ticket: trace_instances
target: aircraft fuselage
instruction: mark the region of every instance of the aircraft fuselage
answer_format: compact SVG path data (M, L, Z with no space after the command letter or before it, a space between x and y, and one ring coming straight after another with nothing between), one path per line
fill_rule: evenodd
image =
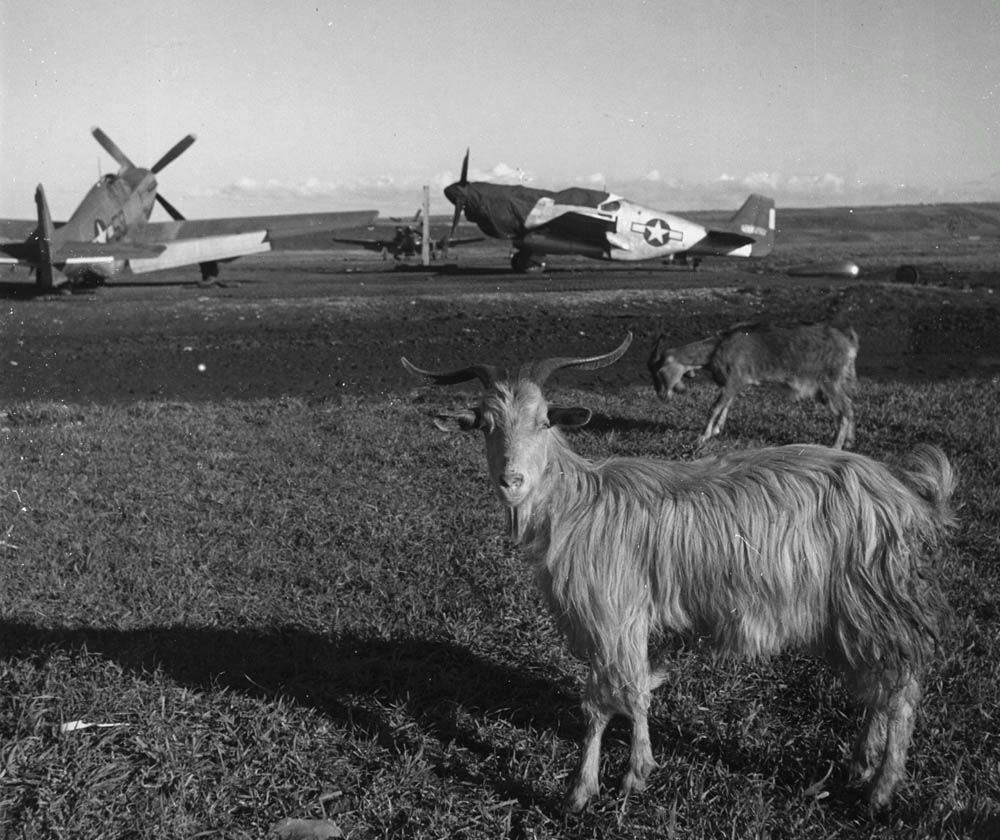
M587 241L603 241L590 256L626 261L635 261L669 257L675 254L689 251L706 237L707 231L704 227L675 215L643 206L610 194L597 208L557 205L550 199L542 199L525 221L529 231L518 240L526 247L540 253L580 253L580 232L583 227L592 228L582 238ZM534 228L544 228L545 233L531 233Z
M89 191L70 219L56 230L54 241L86 241L105 243L123 240L143 226L149 218L154 205L157 185L155 177L149 170L131 169L120 175L110 174L103 176Z
M149 219L155 203L157 180L151 171L140 168L129 168L118 174L105 174L88 192L69 220L55 229L52 246L57 249L66 243L77 242L90 242L101 244L125 241L139 232ZM127 260L117 259L89 260L82 258L65 264L63 271L70 280L88 276L110 279L125 269Z

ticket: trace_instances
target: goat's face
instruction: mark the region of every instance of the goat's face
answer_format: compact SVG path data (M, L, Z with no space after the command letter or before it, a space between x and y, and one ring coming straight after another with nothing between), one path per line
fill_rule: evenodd
M670 399L674 393L682 393L687 389L683 379L693 377L701 365L687 365L677 360L675 356L668 352L664 357L662 362L652 372L654 386L657 394L663 399Z
M484 434L488 467L494 492L502 503L509 507L518 507L533 495L543 480L548 462L548 455L554 427L579 427L589 422L591 412L583 408L568 408L549 405L537 384L529 380L520 379L511 384L500 382L489 388L476 408L453 415L439 415L438 426L447 429L455 427L465 430L480 429Z
M630 332L620 345L608 353L583 357L549 357L524 365L516 378L510 381L503 378L498 366L479 364L448 370L426 370L415 366L404 357L400 362L413 373L431 378L438 384L452 384L478 379L486 390L477 407L459 413L437 415L436 424L445 431L479 429L484 433L489 471L495 493L505 505L514 510L530 502L545 478L553 442L561 442L553 427L576 427L587 424L592 414L585 408L566 408L548 405L540 388L554 371L565 369L595 370L612 364L622 357L630 345L633 337Z

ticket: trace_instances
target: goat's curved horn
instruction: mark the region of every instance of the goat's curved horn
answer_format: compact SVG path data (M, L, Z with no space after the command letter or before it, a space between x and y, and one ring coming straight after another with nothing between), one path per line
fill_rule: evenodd
M575 368L585 370L592 370L601 368L612 364L621 358L629 347L632 341L633 333L629 332L623 342L615 349L605 354L589 357L554 357L536 361L522 368L522 376L541 386L551 374L558 370L566 368Z
M473 365L453 370L427 370L416 367L403 356L400 360L406 369L413 373L431 378L436 384L443 385L455 384L477 378L485 388L490 388L499 380L500 376L498 369L490 365Z

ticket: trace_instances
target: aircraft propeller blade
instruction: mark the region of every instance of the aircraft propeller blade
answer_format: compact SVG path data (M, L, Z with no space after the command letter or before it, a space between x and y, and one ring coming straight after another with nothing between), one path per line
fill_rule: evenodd
M449 232L443 240L443 249L445 257L447 258L449 242L455 236L462 212L464 208L464 194L455 201L455 210L451 227ZM461 175L458 184L465 187L468 183L468 174L470 150L467 148L463 161L461 169Z
M454 238L460 219L461 214L464 208L464 203L460 198L456 203L453 217L453 221L447 238L450 239Z
M464 157L461 171L461 175L459 183L464 186L468 184L468 171L470 150L468 148Z
M169 202L158 192L155 197L157 201L171 217L174 221L184 221L185 217Z
M193 134L189 134L177 143L151 167L151 171L156 174L178 157L195 142L197 136Z
M150 171L155 174L159 172L189 148L196 141L196 135L188 134L179 141L152 166ZM157 201L174 221L184 221L185 217L158 191L155 197Z
M134 165L130 160L121 150L100 128L96 126L92 128L92 134L96 140L115 160L121 168L135 168Z

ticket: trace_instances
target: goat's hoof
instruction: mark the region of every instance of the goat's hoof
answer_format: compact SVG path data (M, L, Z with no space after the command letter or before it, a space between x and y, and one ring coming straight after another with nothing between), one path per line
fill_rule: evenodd
M578 814L584 811L592 797L597 792L589 790L585 785L576 785L570 789L564 797L563 806L563 810L568 814Z
M849 775L849 781L851 785L861 787L867 785L875 775L875 769L872 765L859 762L853 762L850 768Z
M646 780L645 776L640 776L630 770L626 774L622 780L620 789L622 796L627 796L631 793L642 793L646 788Z
M870 808L874 811L878 811L884 809L889 806L896 784L892 781L887 779L884 774L878 774L869 787L867 797Z

